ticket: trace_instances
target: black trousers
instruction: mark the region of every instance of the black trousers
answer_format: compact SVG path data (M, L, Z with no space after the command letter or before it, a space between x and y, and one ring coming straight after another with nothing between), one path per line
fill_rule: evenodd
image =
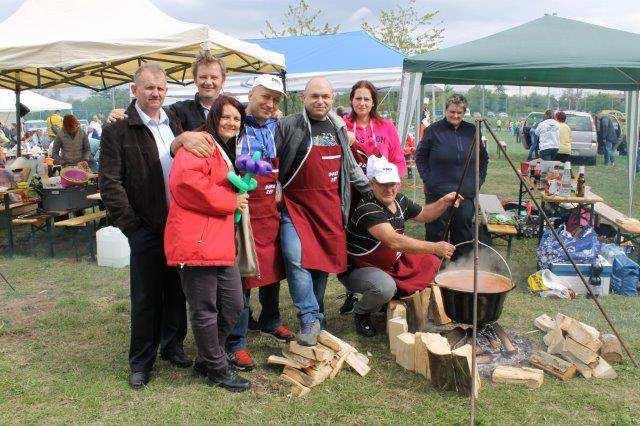
M228 367L225 349L228 335L234 327L240 313L244 307L244 301L240 274L237 266L223 267L224 266L196 267L185 266L180 269L182 285L189 307L191 324L198 352L196 363L205 367L210 371L225 374Z
M175 268L167 266L163 246L163 236L141 227L128 239L131 248L130 273L131 307L131 335L129 360L132 371L150 371L153 367L159 346L162 354L171 354L176 351L182 351L183 342L187 331L186 308L185 298L181 288L179 276Z
M454 209L452 221L450 228L450 243L455 245L466 241L473 240L474 236L473 220L474 218L474 199L465 198L461 203L459 207ZM449 209L447 209L444 214L434 221L425 224L426 234L425 240L435 242L443 240L443 235L449 215ZM473 249L473 244L467 244L456 251L453 259L465 254ZM426 203L432 203L438 200L443 195L429 194L425 194L425 199Z

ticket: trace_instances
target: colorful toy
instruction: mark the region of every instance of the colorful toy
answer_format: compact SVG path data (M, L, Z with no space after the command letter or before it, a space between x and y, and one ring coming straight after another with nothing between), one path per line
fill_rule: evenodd
M261 155L260 152L254 152L253 156L246 154L241 155L236 158L235 164L239 171L244 173L243 177L238 176L234 171L229 171L227 175L228 180L237 188L240 194L244 194L257 188L257 182L253 177L253 175L265 176L273 172L272 165L268 162L260 159ZM241 211L236 211L234 216L235 222L239 222L241 218Z

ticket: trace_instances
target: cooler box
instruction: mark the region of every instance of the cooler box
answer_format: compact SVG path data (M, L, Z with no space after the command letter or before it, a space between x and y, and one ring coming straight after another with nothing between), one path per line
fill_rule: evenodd
M42 208L47 211L57 211L78 210L90 207L96 204L95 201L87 200L86 196L97 192L97 185L93 184L80 188L44 188L39 190L40 192L42 203Z
M586 296L587 292L579 277L570 263L551 263L550 271L564 280L565 284L577 294ZM602 273L600 274L601 282L600 288L594 286L590 286L595 295L608 295L609 293L612 271L612 265L603 256L598 256L600 264L602 265ZM580 271L588 282L591 275L591 264L577 264Z

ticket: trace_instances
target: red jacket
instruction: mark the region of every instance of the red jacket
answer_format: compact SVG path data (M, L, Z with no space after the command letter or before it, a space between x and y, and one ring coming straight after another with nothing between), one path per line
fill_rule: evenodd
M180 149L172 164L169 182L171 198L164 238L164 246L168 264L174 266L182 263L192 266L230 266L235 263L236 251L234 233L234 213L237 203L236 192L226 176L230 169L219 150L215 151L212 157L198 158L185 149Z

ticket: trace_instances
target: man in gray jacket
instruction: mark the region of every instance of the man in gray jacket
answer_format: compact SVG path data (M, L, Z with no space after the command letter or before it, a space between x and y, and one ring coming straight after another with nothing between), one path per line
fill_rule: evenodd
M324 319L324 295L328 274L345 272L347 263L345 230L351 201L351 183L361 193L370 191L368 181L352 155L344 122L336 115L331 112L334 98L332 86L325 78L317 77L309 81L302 96L304 105L303 112L283 118L275 136L277 153L280 160L279 177L283 192L280 234L290 293L297 310L301 326L297 339L300 344L311 346L315 345Z

